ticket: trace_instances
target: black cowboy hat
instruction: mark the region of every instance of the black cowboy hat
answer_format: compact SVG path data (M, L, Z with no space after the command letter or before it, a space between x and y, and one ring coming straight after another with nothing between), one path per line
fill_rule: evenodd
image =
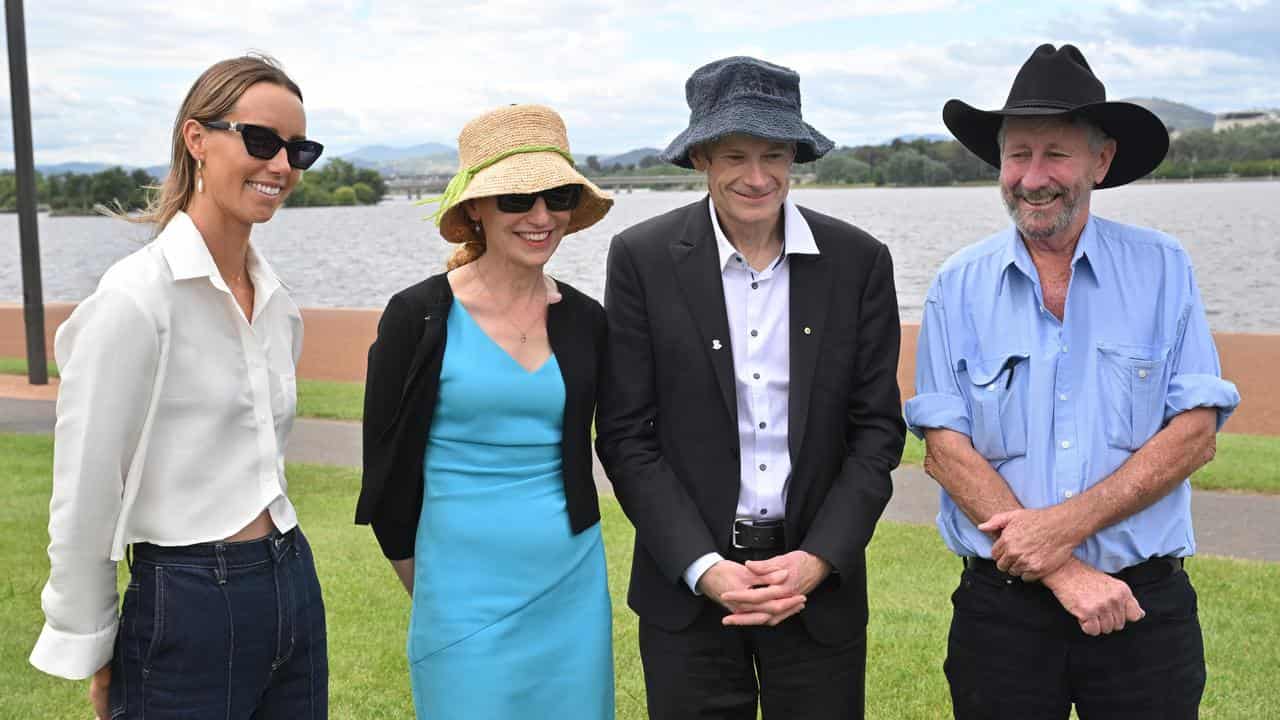
M1146 108L1128 102L1107 102L1104 85L1095 76L1079 49L1068 43L1056 49L1050 44L1043 44L1036 49L1017 74L1004 108L992 111L979 110L957 99L948 100L943 109L944 123L956 138L975 155L996 168L1000 168L1000 153L996 137L1005 117L1049 117L1079 114L1096 123L1107 135L1116 140L1116 153L1106 177L1097 185L1097 189L1120 186L1140 178L1155 169L1167 154L1169 143L1168 132L1162 121Z

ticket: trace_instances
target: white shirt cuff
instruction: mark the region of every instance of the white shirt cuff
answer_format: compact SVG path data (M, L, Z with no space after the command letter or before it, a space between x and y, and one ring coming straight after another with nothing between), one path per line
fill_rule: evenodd
M75 680L88 678L111 660L118 625L114 622L111 626L90 634L82 634L59 631L46 623L29 658L31 664L38 669L52 675Z
M701 595L697 588L697 583L705 572L718 562L724 559L718 552L711 552L700 557L691 564L685 572L683 576L686 583L695 595Z

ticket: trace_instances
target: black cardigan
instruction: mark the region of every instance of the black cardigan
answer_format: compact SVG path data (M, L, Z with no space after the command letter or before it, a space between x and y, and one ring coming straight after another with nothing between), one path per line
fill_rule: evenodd
M363 476L355 523L371 525L385 556L392 560L412 558L424 489L423 460L436 401L446 339L447 318L453 302L452 288L442 273L403 290L391 298L379 322L377 338L369 350L363 421ZM563 474L571 532L578 533L599 522L598 496L593 479L590 436L607 327L603 309L598 302L557 280L562 300L548 306L547 327L550 345L560 368L566 392L562 438Z

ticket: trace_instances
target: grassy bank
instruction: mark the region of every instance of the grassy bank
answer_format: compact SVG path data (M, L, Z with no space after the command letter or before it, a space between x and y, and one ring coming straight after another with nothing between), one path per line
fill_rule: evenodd
M1274 494L1280 494L1280 437L1219 434L1218 451L1214 461L1192 477L1193 486L1199 489L1214 490L1228 490ZM349 421L359 421L362 416L363 385L359 383L313 380L298 380L298 416ZM908 434L902 464L918 465L923 462L924 444ZM26 363L22 359L0 358L0 373L26 374ZM50 362L50 377L57 377L56 367Z
M336 718L403 718L412 716L404 649L409 600L380 556L370 532L350 523L359 478L354 470L300 465L289 467L291 492L316 555L328 613L331 672L331 715ZM950 717L948 697L941 669L950 610L948 597L957 579L957 565L930 528L882 523L868 553L871 594L867 686L867 717L901 719ZM39 594L47 573L45 549L52 444L48 437L0 435L0 477L7 478L6 501L0 509L0 665L7 679L5 717L62 718L87 716L86 685L53 679L32 669L25 660L42 624ZM1270 639L1279 619L1274 599L1280 592L1280 565L1199 557L1189 565L1199 591L1210 678L1203 706L1204 718L1265 718L1280 702L1280 687L1273 680L1273 669L1280 666L1280 647ZM605 497L602 505L613 603L618 719L645 718L643 682L636 647L636 620L624 603L632 533L614 500Z
M21 358L0 357L0 374L27 375L28 369L28 365L26 360ZM58 377L58 370L55 362L49 361L47 365L49 377Z
M1192 477L1193 486L1198 489L1215 490L1231 490L1272 494L1280 494L1280 437L1220 434L1218 438L1218 450L1215 460ZM362 417L363 388L361 384L325 381L301 380L298 385L298 410L300 416L356 421ZM925 444L908 433L902 463L917 466L923 462Z

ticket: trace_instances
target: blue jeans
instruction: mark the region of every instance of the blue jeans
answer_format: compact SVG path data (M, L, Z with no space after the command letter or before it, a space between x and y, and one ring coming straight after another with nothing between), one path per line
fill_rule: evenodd
M277 718L316 720L327 718L327 651L324 609L311 549L300 529L252 541L207 543L181 547L162 547L143 543L133 546L132 576L125 594L113 657L109 702L112 720L161 720L168 719L271 720Z

